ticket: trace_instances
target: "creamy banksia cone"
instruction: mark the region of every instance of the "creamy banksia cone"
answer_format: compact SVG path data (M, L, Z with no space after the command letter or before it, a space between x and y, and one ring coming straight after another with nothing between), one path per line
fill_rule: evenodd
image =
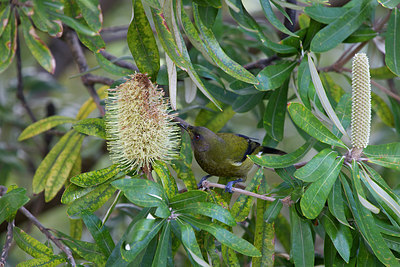
M371 94L370 79L369 64L367 56L363 53L354 55L352 69L352 107L351 130L351 137L352 147L361 150L367 146L369 141L370 132L371 110Z
M167 100L165 100L163 91L153 85L146 75L137 73L116 88L109 90L109 97L106 104L106 115L105 117L109 152L113 163L119 164L122 169L127 171L134 170L145 166L148 167L156 160L171 160L177 153L177 149L179 141L179 130L175 123L171 121L173 117L168 114L169 109Z

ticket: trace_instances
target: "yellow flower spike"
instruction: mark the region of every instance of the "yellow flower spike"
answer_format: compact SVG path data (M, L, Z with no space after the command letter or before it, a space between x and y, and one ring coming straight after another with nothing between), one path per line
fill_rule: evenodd
M363 149L368 145L370 133L371 111L371 96L370 75L368 57L363 52L355 55L353 59L352 72L352 107L351 130L351 139L353 150L357 150L356 157L357 159L360 155Z
M172 159L178 155L179 135L180 131L175 122L172 121L173 117L168 113L169 109L168 101L164 97L164 92L151 83L151 82L145 74L137 73L129 77L131 78L114 89L109 89L109 97L106 103L106 114L105 118L109 151L111 159L114 164L119 164L124 171L136 170L142 167L148 167L156 160L167 161Z

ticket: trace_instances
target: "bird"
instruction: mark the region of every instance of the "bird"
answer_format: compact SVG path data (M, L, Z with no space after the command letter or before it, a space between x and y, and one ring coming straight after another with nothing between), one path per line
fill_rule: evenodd
M232 133L215 133L206 127L198 126L193 126L178 117L177 116L178 125L186 131L190 135L192 149L196 160L199 165L207 174L199 181L199 187L201 187L202 182L212 176L225 177L237 180L229 181L225 187L225 191L232 193L232 186L236 183L243 181L254 164L247 156L261 154L274 154L283 155L287 153L278 149L262 146L257 142L251 138L244 135Z

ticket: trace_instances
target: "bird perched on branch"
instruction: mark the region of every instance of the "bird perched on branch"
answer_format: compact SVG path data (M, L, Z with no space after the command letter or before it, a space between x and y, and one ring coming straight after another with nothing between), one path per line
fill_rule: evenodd
M280 150L262 146L257 142L246 136L232 133L215 133L207 128L198 126L193 126L179 118L174 118L183 129L187 131L191 139L191 143L195 158L200 166L208 175L203 177L199 184L199 188L203 181L212 176L235 178L240 179L228 182L225 189L226 192L232 192L232 187L235 183L243 181L242 179L246 179L248 173L254 164L247 156L261 153L282 155L287 154Z

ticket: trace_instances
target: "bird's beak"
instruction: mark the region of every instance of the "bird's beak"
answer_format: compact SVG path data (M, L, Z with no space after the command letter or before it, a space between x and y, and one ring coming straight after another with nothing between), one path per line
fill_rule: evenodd
M175 117L173 120L177 122L178 122L178 124L180 127L186 131L188 131L189 127L190 129L190 124L189 124L185 121L182 119L178 117Z

